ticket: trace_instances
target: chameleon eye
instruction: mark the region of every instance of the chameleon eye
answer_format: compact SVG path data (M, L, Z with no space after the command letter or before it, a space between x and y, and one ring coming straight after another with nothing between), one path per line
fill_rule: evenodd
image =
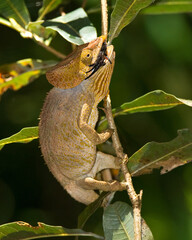
M89 66L91 64L92 58L92 54L91 50L87 49L86 48L83 52L82 50L81 58L81 62L87 66Z

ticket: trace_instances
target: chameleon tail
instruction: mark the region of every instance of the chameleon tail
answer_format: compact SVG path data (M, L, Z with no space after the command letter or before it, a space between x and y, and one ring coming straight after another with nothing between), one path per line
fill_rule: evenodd
M80 187L74 182L70 182L69 184L65 185L65 188L68 193L76 200L84 204L88 205L96 200L99 196L95 191L91 190L87 190Z

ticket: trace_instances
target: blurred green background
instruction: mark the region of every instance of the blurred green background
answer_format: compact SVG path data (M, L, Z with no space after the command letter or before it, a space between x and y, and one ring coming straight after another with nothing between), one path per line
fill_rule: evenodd
M170 15L152 16L140 15L127 27L121 33L119 37L114 40L114 44L116 52L116 64L110 88L113 108L123 103L134 99L152 90L160 89L181 98L192 99L192 14ZM42 158L39 146L39 142L36 140L28 144L13 144L5 146L0 153L0 224L12 221L22 220L34 224L39 221L55 225L60 225L72 228L76 227L78 214L84 209L83 205L74 201L62 188L48 170ZM144 189L142 215L153 232L155 240L186 239L192 239L192 165L189 164L178 168L167 174L160 176L158 170L152 174L134 178L134 184L137 190ZM148 113L142 113L118 117L116 123L123 146L129 156L146 143L150 141L166 142L176 137L177 129L188 128L192 129L192 110L184 105L170 110ZM7 137L17 132L24 127L38 125L38 119L46 94L51 88L44 75L29 85L16 92L9 90L1 97L0 108L0 139ZM30 58L47 60L56 59L55 57L30 40L21 38L16 31L0 25L0 64L10 63L25 58ZM101 216L102 210L99 210L88 222L86 229L101 233ZM71 45L58 36L52 41L52 46L67 55L71 50ZM32 19L36 19L39 6L41 2L28 0L27 3ZM100 32L100 13L89 14L91 20L98 30L98 36ZM65 8L67 12L81 6L81 1L71 1L67 0ZM128 202L127 193L117 193L114 199ZM88 7L99 6L97 1L88 1ZM54 11L51 16L57 15L58 11Z

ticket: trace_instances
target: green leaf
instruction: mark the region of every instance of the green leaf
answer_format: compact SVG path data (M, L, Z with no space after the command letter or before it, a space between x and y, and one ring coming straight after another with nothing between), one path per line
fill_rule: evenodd
M48 29L42 26L43 20L38 20L40 21L30 22L26 27L26 28L28 31L33 33L33 37L35 33L38 37L38 41L41 40L39 41L46 43L44 44L49 45L53 38L56 33L56 32L51 29Z
M45 21L42 25L46 27L47 28L52 29L56 31L64 38L68 41L74 44L79 45L89 42L95 39L97 36L96 30L90 22L86 13L82 8L80 8L76 10L69 13L64 16L61 16L48 21Z
M9 82L9 80L5 82L0 84L0 94L4 93L8 89L10 88L15 91L28 84L33 80L37 78L41 75L41 71L39 70L33 70L35 71L31 71L18 75L20 76L15 77L11 80Z
M192 1L188 0L189 1L183 0L168 0L166 1L160 1L153 5L147 8L142 11L143 14L168 14L185 13L192 13Z
M178 130L178 136L174 139L172 141L163 143L151 142L146 144L129 158L128 166L130 173L134 176L151 173L155 169L161 169L161 174L167 173L177 167L183 165L192 161L192 132L186 128L182 130Z
M54 61L45 61L29 59L25 59L21 60L16 62L17 63L7 64L0 66L0 94L4 93L6 90L10 88L14 90L17 90L24 86L28 84L33 80L37 78L42 74L45 73L46 69L56 64L56 62Z
M30 17L26 6L24 0L4 0L0 1L0 15L1 15L8 19L13 18L17 23L23 27L25 27L28 23L30 21Z
M141 112L149 112L162 110L169 109L175 107L179 105L186 105L192 107L192 101L190 100L186 100L178 98L171 94L166 93L163 91L159 90L155 90L144 95L130 102L129 102L123 104L118 108L113 109L113 116L115 117L121 115L136 113ZM105 117L100 121L98 129L100 131L106 129L107 125L107 121Z
M15 143L27 143L33 140L38 138L39 137L38 134L38 127L26 127L28 128L24 128L17 133L7 138L5 138L1 140L0 141L0 151L6 144Z
M114 204L110 205L105 209L103 217L103 226L105 235L105 239L110 240L117 240L121 239L126 240L134 240L134 231L133 214L133 210L128 204L121 202L115 202ZM153 236L149 228L143 219L142 220L142 240L153 240Z
M160 90L156 90L151 92L150 92L130 102L125 103L120 106L120 107L113 110L115 116L122 115L129 113L147 112L163 110L167 109L172 108L179 105L186 105L192 107L192 101L190 100L186 100L178 98L171 94L165 93L164 91Z
M68 2L68 0L43 0L43 4L42 8L39 11L39 16L38 20L42 20L46 14L54 10L55 9L62 3Z
M86 207L81 213L78 217L78 228L83 228L88 219L94 214L99 207L101 207L102 204L104 199L112 193L109 192L102 192L98 199Z
M154 0L117 0L113 11L111 15L110 27L109 36L109 42L112 42L113 39L118 36L122 29L126 26L134 19L141 9L145 8L146 7L151 4Z
M21 222L14 222L6 224L0 226L0 240L15 240L17 239L22 240L42 238L53 237L77 236L89 236L94 237L99 239L103 239L104 238L100 236L93 233L82 231L84 230L78 229L70 229L59 226L53 226L42 223L38 223L38 226L32 226L27 223L23 222L19 221Z

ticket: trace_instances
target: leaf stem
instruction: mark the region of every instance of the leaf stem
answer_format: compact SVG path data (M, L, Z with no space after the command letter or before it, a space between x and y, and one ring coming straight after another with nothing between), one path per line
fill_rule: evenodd
M59 52L53 48L49 46L48 46L42 42L38 41L34 39L35 42L39 45L44 48L48 51L55 55L57 57L61 59L65 59L66 56Z
M141 190L139 194L136 193L133 186L131 175L128 170L127 166L128 158L127 154L124 153L119 138L117 131L117 129L113 118L111 106L111 101L109 93L108 95L104 100L104 105L107 119L109 124L109 128L113 129L114 131L112 138L113 146L115 150L117 157L121 158L122 160L121 167L122 173L123 171L125 181L127 184L127 192L133 207L134 221L134 231L135 235L134 239L137 240L141 240L141 207L142 197L143 191Z

